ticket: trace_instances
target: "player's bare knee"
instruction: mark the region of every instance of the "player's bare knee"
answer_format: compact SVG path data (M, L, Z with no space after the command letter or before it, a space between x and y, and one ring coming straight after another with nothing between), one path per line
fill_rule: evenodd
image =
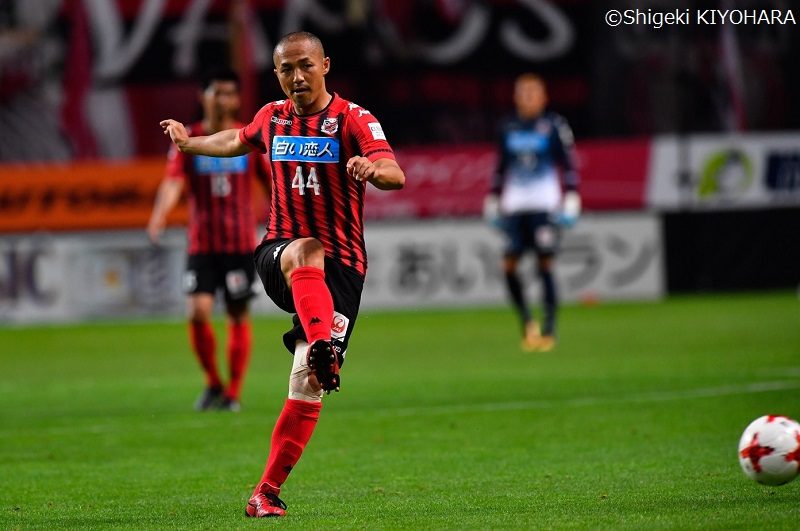
M287 283L289 283L291 274L296 268L303 267L316 267L320 269L324 269L325 252L322 243L315 238L302 238L292 242L286 249L281 256L281 269L287 279Z
M214 303L214 297L212 294L204 293L197 293L188 297L187 302L187 311L190 321L200 323L205 322L210 320L212 316Z
M236 323L241 323L247 321L249 318L248 303L245 301L230 301L226 303L226 312L231 322Z
M548 273L552 271L553 265L553 256L546 256L540 257L537 261L537 269L539 274Z
M321 242L315 238L304 238L295 241L295 259L298 267L307 266L314 266L322 268L324 265L324 248Z
M202 323L207 322L211 320L211 314L203 308L198 307L189 305L191 306L188 309L188 316L190 321L194 323Z
M503 261L503 270L505 274L511 274L515 273L517 269L518 261L517 257L506 256Z

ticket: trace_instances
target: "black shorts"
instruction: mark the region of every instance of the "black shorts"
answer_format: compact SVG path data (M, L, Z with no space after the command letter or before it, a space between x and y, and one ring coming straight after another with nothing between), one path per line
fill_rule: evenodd
M333 347L339 356L340 365L344 363L345 352L357 318L363 289L364 279L355 269L348 267L326 256L325 261L325 281L331 293L334 309L333 325L331 330ZM280 265L280 258L283 251L293 239L276 239L263 242L254 251L256 269L268 296L280 308L289 313L293 313L293 328L284 335L284 343L289 352L294 354L296 340L308 341L297 316L292 294L286 283Z
M247 301L254 295L252 285L255 278L255 270L251 253L243 254L193 254L188 256L186 269L183 279L184 292L188 294L207 293L214 295L218 289L223 289L226 302Z
M506 237L505 257L513 256L519 257L527 250L532 250L539 256L545 257L555 255L558 251L560 243L560 228L553 220L551 214L544 212L527 212L507 215L502 220L502 227Z

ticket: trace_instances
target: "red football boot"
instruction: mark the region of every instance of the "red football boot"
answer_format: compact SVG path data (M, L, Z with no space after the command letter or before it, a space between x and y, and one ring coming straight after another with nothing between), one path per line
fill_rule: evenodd
M286 515L287 506L278 496L280 489L273 487L265 482L258 487L253 495L249 500L245 512L246 516L259 518L268 517L278 517Z

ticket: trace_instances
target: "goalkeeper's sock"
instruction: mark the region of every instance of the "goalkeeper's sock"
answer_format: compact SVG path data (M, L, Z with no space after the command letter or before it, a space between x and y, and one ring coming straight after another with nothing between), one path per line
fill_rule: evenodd
M251 352L252 338L251 325L249 321L237 322L229 321L228 326L228 339L227 356L230 378L229 386L225 392L226 397L239 401L243 379L250 358Z
M216 361L216 342L214 332L210 324L205 321L190 321L189 332L190 330L190 341L194 352L205 374L206 378L207 387L221 387L222 383L217 370Z
M333 319L333 302L329 289L325 283L325 275L324 270L311 266L303 266L293 270L290 276L291 280L291 289L296 310L309 344L321 339L330 341L331 327Z
M539 273L542 283L543 311L542 334L546 336L554 336L556 325L556 315L558 307L557 289L555 283L554 276L551 271L543 271Z
M525 298L522 284L517 273L515 272L506 272L505 277L507 289L508 293L524 327L528 323L530 322L532 317Z
M273 430L269 456L266 467L259 484L266 482L278 488L283 484L291 471L298 461L316 426L322 406L322 402L312 402L300 400L287 399Z

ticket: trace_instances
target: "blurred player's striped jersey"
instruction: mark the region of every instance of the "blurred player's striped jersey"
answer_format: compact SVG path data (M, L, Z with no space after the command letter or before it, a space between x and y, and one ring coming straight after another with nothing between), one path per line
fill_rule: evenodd
M296 115L291 100L281 100L265 105L256 115L252 122L240 130L240 140L268 154L273 178L271 207L265 240L280 238L313 237L321 241L327 256L357 271L363 276L366 272L367 260L363 234L363 212L365 184L347 175L346 164L352 156L362 156L374 161L381 158L395 159L378 120L366 110L334 94L328 106L318 113L302 116Z
M184 179L188 190L189 207L188 254L215 253L238 254L252 252L256 241L256 223L251 204L251 191L257 164L263 164L258 153L238 157L224 158L184 154L173 144L170 148L166 173L167 178ZM203 129L200 122L186 128L190 136L210 134ZM237 122L236 127L242 126Z

